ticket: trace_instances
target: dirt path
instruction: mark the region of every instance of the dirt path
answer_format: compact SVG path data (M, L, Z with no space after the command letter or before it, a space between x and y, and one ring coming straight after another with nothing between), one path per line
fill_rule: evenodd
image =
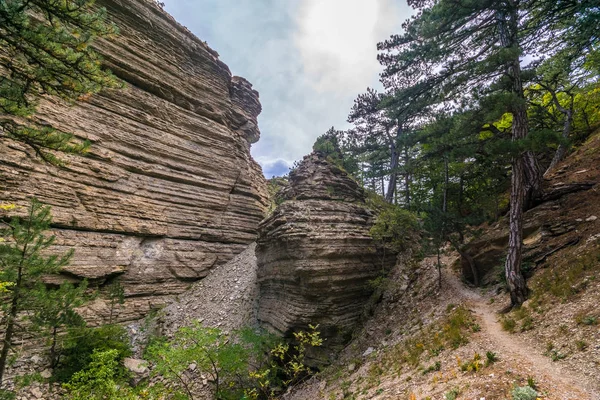
M550 358L544 356L542 348L533 348L514 335L507 332L502 329L497 311L491 306L486 298L476 291L467 287L453 274L447 271L443 271L443 282L451 288L451 292L464 302L481 319L483 336L491 342L493 348L505 359L510 359L512 364L520 368L529 367L526 369L535 370L539 380L544 382L553 389L552 397L563 400L600 400L600 394L587 384L587 378L578 376L572 372L562 367L560 363L552 362Z

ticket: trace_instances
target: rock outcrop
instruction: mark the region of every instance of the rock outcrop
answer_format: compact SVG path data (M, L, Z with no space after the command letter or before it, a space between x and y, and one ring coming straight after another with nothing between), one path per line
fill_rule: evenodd
M333 350L347 340L359 321L365 305L372 293L369 283L395 262L395 255L387 254L375 244L369 233L374 220L374 213L366 207L364 190L342 170L314 153L305 158L299 167L290 174L290 185L284 189L283 202L272 215L261 223L257 245L258 279L260 293L258 319L262 325L283 335L288 335L295 331L307 329L308 324L318 324L328 350Z
M245 79L232 76L227 66L220 61L217 53L175 21L151 0L98 0L98 5L106 8L112 21L118 25L120 33L115 39L98 41L96 45L109 68L126 83L125 89L106 91L70 108L51 98L40 105L40 120L93 142L88 157L67 157L68 167L56 168L42 163L26 145L0 140L0 200L25 205L32 196L52 206L58 250L75 247L75 257L64 273L78 279L87 278L98 285L118 277L123 283L128 300L120 311L119 320L128 320L142 317L152 306L165 302L165 296L181 293L193 282L205 276L211 268L227 262L254 241L267 204L266 184L260 166L250 157L250 145L258 139L257 117L261 110L258 94ZM108 312L103 302L96 302L89 307L95 317L103 317Z

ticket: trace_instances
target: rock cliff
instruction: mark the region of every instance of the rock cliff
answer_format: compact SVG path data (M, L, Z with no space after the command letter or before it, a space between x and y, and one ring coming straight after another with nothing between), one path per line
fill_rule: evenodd
M356 325L372 292L369 281L379 276L383 268L389 268L395 261L395 256L384 252L376 246L369 233L375 215L366 207L364 190L342 170L313 153L305 158L297 169L290 173L290 183L282 195L284 201L260 226L256 252L258 265L257 275L260 293L258 316L259 322L268 328L285 335L297 330L307 329L308 324L318 324L327 348L333 350L348 339Z
M91 141L92 147L88 157L69 157L67 168L56 168L40 162L28 147L8 141L0 141L0 189L2 200L24 205L32 195L52 206L58 250L73 246L76 255L64 274L78 279L87 278L100 285L117 277L124 285L128 299L119 316L120 321L139 318L155 305L164 302L165 296L181 293L194 281L204 277L212 267L226 263L256 239L258 223L263 219L266 205L266 184L259 165L250 157L250 144L258 140L257 117L261 110L258 94L245 79L232 76L227 66L218 59L218 54L176 22L153 2L144 0L99 0L98 4L108 10L110 19L119 26L120 36L96 44L108 67L127 84L125 89L106 91L70 108L52 99L41 103L39 119ZM95 317L104 317L108 311L102 301L90 305Z

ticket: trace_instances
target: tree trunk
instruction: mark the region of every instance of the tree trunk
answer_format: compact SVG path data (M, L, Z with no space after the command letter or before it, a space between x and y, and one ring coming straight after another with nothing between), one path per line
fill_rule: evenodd
M411 202L410 193L410 172L408 167L409 163L408 147L409 146L405 145L404 152L404 157L405 179L405 206L408 210L410 207L410 200Z
M505 266L505 273L508 287L510 294L512 306L519 306L527 299L528 291L525 280L521 272L523 229L523 220L524 204L527 194L527 203L532 202L541 186L541 175L535 158L532 152L525 152L514 157L512 161L511 193L510 198L509 233L509 240L507 256ZM528 135L527 105L524 98L519 56L517 56L506 65L506 72L512 81L512 92L515 97L512 108L513 119L512 130L512 141L523 140ZM496 15L498 24L501 44L508 49L518 45L517 41L518 19L518 3L511 5L510 16L499 10Z
M388 203L392 203L394 194L396 190L397 178L397 173L399 158L399 154L396 147L395 143L391 142L390 147L391 154L390 173L387 191L385 197L385 198Z
M525 175L524 170L524 156L518 156L513 160L512 167L512 176L511 181L512 187L510 199L510 203L509 226L510 225L508 251L505 266L505 274L512 305L517 306L521 305L527 298L528 292L525 280L521 272L522 251L523 229L523 204L525 189L523 180Z
M19 268L19 273L17 281L15 285L11 305L7 319L6 329L4 334L2 350L0 354L0 386L2 383L4 374L7 363L8 356L12 341L12 337L14 332L15 323L18 311L18 302L21 280L21 268Z
M51 368L55 368L58 364L56 348L57 340L57 333L58 327L54 326L52 330L52 343L50 348L50 352Z
M522 208L526 210L533 207L535 200L541 196L541 192L542 174L536 158L532 151L527 151L525 154L520 156L522 165L520 169L524 175L524 179L519 180L524 188L524 198ZM524 139L528 133L526 107L523 91L520 63L518 56L513 60L506 64L506 72L512 81L512 93L516 95L517 99L513 104L513 117L516 117L515 113L525 111L524 115L520 115L521 121L519 122L520 126L515 129L515 122L513 119L512 136L512 140ZM509 7L511 11L501 10L497 10L496 15L500 41L503 47L508 48L512 48L518 46L518 24L519 2L510 2ZM520 130L519 137L514 136L517 130Z
M474 260L472 256L467 252L463 250L459 247L457 249L462 258L466 260L469 265L469 267L473 276L473 283L477 288L480 284L479 272L478 271Z
M444 155L444 180L443 199L442 212L444 213L444 217L447 212L448 191L449 181L449 170L448 159L447 155Z
M562 113L565 114L565 118L563 127L562 138L567 140L571 132L571 128L573 123L573 98L571 98L571 107L568 109L561 107L555 94L553 92L553 96L557 105ZM543 175L546 176L565 156L567 152L567 146L561 143L558 148L552 160L550 165Z
M442 280L441 265L441 261L440 246L438 246L442 243L438 243L437 250L437 260L438 280L438 288L441 289L442 287Z
M539 199L542 195L542 178L543 178L539 164L533 152L531 151L526 151L524 155L522 155L523 160L524 178L524 197L523 210L525 211L534 207L537 199Z

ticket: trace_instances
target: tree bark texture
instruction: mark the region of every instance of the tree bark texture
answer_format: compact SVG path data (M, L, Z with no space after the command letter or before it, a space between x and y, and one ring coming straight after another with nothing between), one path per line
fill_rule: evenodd
M392 203L393 201L394 194L396 190L398 169L399 158L399 154L395 143L391 142L390 145L391 156L389 181L385 198L388 203Z
M528 289L521 270L523 238L523 216L525 201L532 202L541 187L541 176L535 157L531 151L514 156L512 162L512 170L509 221L509 239L505 270L507 284L511 299L512 306L519 306L527 299ZM506 72L512 82L512 92L515 96L512 109L513 118L512 131L512 140L516 142L525 138L528 133L527 105L524 98L519 56L518 55L506 65ZM497 13L498 29L501 43L503 47L510 48L518 45L517 41L518 19L518 3L509 2L502 2L501 7L506 5L507 9L499 9Z

